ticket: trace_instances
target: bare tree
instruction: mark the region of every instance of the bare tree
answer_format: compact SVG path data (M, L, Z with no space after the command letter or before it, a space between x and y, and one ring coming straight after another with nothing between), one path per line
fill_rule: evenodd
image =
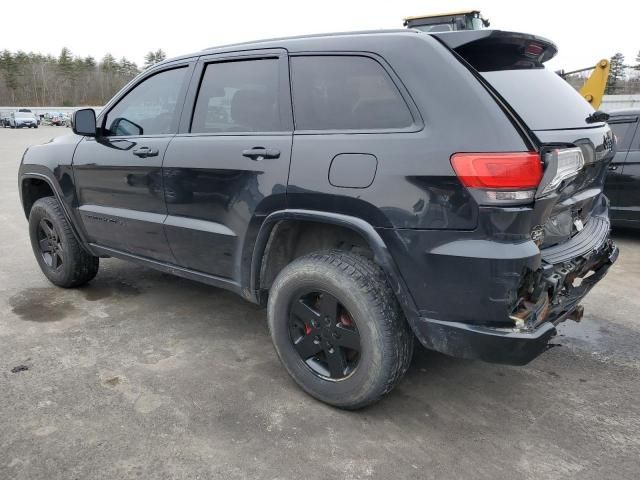
M58 57L33 53L2 51L0 55L0 105L14 105L48 106L61 105L69 106L84 105L102 105L117 91L140 72L135 63L123 58L118 61L108 53L99 63L92 57L81 58L73 55L69 49L63 48Z

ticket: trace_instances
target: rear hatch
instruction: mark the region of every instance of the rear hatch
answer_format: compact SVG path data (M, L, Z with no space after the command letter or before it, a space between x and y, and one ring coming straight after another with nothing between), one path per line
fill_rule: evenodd
M542 181L535 195L533 213L530 226L539 246L545 248L563 243L585 230L589 223L607 223L607 202L602 193L608 164L613 156L613 138L608 124L591 117L595 110L570 85L554 72L545 68L543 64L557 53L557 47L549 40L533 35L493 30L450 32L432 34L456 54L488 89L540 154L544 170Z

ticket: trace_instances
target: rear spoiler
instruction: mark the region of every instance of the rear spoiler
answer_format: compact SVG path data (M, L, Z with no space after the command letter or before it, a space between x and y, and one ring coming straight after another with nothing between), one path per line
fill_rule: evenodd
M543 63L554 57L557 52L556 44L545 38L529 34L496 30L470 30L468 31L461 31L428 33L453 50L478 71L488 71L516 69L541 68Z

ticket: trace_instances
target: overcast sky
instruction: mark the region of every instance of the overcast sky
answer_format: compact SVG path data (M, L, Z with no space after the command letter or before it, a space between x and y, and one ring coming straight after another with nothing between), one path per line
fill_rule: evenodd
M593 65L601 58L608 58L618 51L624 54L628 64L633 63L640 48L640 0L610 0L606 2L567 0L508 1L490 0L323 0L319 1L237 0L233 1L157 0L113 0L97 2L77 0L15 1L3 0L0 9L0 49L32 51L57 55L64 45L80 56L92 55L99 60L107 51L119 58L124 56L141 65L146 51L162 48L170 56L193 52L207 47L255 39L313 33L401 27L403 17L428 13L438 13L471 8L480 9L491 22L491 28L526 32L546 36L559 46L559 55L548 64L551 68L568 70Z

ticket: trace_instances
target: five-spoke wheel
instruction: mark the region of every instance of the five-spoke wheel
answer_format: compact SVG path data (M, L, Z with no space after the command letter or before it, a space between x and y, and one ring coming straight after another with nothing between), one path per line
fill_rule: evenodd
M297 259L285 267L278 275L269 292L268 317L270 332L278 355L290 375L307 393L324 402L341 408L356 409L374 402L392 389L408 368L413 350L413 337L380 267L365 257L347 251L331 250L313 253Z
M326 292L316 291L305 293L293 301L289 321L289 332L296 351L313 372L321 377L333 380L340 380L350 375L357 367L360 351L360 338L358 330L351 316L344 306L340 304L336 297Z
M39 223L37 231L38 241L40 248L40 252L45 263L50 267L56 270L61 268L64 260L63 247L60 237L50 219L46 218L42 218Z
M29 231L32 248L42 272L53 283L58 286L67 288L80 286L94 278L99 268L99 258L90 254L77 240L58 200L53 197L44 197L35 201L29 213Z

